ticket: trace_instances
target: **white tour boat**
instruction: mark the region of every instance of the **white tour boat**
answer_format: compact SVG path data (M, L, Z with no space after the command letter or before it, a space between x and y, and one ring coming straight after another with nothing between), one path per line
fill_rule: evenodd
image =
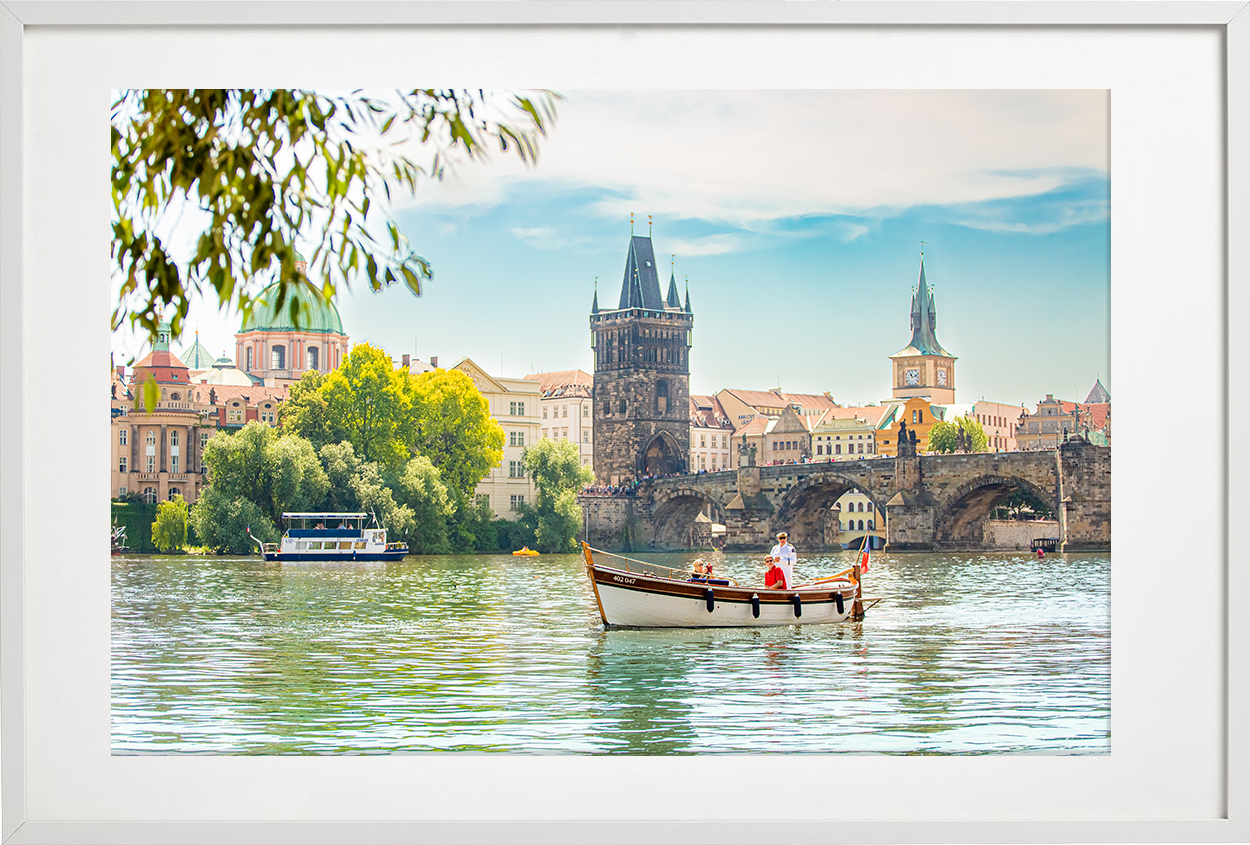
M372 518L372 526L366 527L366 521L371 515L363 513L282 513L287 528L280 543L262 543L253 536L263 558L268 561L292 562L301 561L397 561L408 555L408 546L404 543L388 543L386 530L378 524L376 517Z
M733 579L701 576L600 551L583 544L585 563L604 625L626 627L757 627L839 622L858 617L878 599L863 600L860 590L860 563L837 575L790 589L775 590L740 586Z

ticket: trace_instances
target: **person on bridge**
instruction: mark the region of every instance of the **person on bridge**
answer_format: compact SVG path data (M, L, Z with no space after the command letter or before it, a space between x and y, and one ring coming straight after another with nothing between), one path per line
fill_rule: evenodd
M777 534L777 543L772 549L769 556L774 564L782 571L785 579L786 588L794 588L795 582L793 568L797 560L797 555L793 546L788 543L788 534L784 530Z

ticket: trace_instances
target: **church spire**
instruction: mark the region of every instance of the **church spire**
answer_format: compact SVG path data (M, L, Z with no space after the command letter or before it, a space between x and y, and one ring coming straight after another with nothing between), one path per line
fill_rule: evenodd
M688 277L685 277L685 286L686 290L685 299L685 304L684 309L686 313L692 313L689 291Z
M908 348L897 354L904 353L953 357L941 345L936 336L936 303L933 291L927 281L922 251L921 263L918 283L913 292L910 314L912 337Z
M598 278L596 275L594 285L594 296L592 305L592 309L591 313L595 314L599 313L599 307L597 299L597 284Z
M666 299L666 304L671 308L681 308L681 301L675 279L675 256L671 258L670 277L670 283Z

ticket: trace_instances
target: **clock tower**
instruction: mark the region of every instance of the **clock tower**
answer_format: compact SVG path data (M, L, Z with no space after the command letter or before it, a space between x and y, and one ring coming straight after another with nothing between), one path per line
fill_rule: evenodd
M913 293L911 309L911 341L905 348L890 356L893 373L893 397L900 399L915 397L926 397L932 404L947 405L955 403L954 363L956 359L941 346L936 337L936 307L933 293L927 283L922 254L919 282Z

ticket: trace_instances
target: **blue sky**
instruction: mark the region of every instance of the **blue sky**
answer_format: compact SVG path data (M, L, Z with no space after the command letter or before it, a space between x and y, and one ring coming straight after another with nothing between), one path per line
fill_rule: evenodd
M433 263L435 276L419 299L399 288L373 294L360 284L339 303L345 329L353 338L448 365L467 355L491 373L517 377L536 370L593 369L587 319L597 277L601 305L613 306L619 295L633 211L637 235L651 229L656 255L665 264L671 254L682 293L687 279L695 317L690 388L700 394L730 387L830 393L844 405L878 401L890 395L888 356L907 344L911 289L917 281L923 239L927 279L936 289L939 338L956 362L957 399L1033 404L1048 393L1082 401L1097 376L1112 391L1109 357L1109 176L1106 92L568 91L536 168L499 157L488 163L462 163L440 184L429 184L396 217L416 250ZM237 317L197 306L190 320L211 350L232 349Z

